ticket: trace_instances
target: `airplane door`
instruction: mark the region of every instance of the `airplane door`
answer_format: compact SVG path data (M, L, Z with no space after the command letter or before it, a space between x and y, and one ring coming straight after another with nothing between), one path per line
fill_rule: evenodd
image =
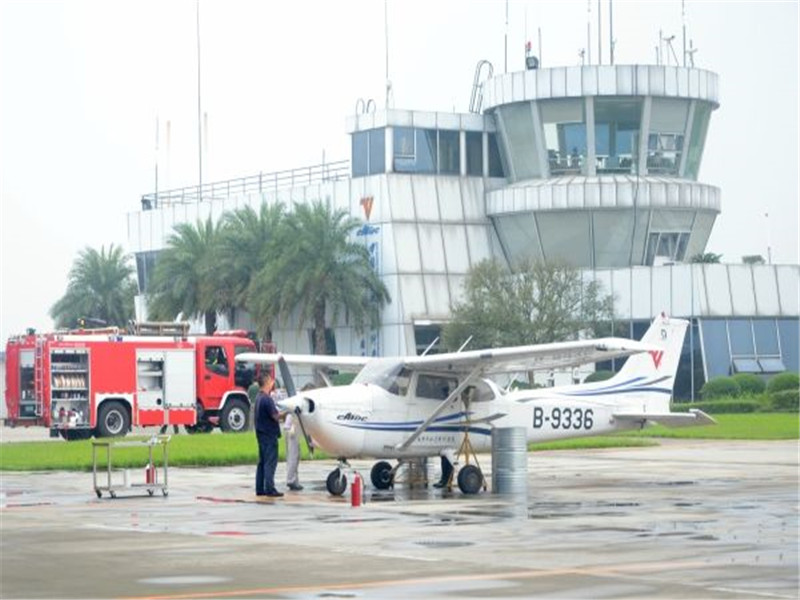
M205 347L204 352L203 372L200 376L200 383L202 387L199 394L203 399L207 408L218 408L223 396L231 387L230 379L232 357L228 356L225 347L221 345L210 345Z

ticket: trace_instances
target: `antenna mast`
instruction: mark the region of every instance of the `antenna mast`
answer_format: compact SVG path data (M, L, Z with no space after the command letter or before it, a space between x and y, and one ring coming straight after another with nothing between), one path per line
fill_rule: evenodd
M202 187L203 183L202 174L202 123L201 100L201 63L200 40L200 9L199 0L196 0L196 29L197 51L197 101L198 143L199 178L198 197L198 202L202 200Z
M685 0L681 0L682 24L682 34L683 66L686 67L687 50L686 47L686 32L685 9Z
M598 26L598 64L601 65L602 63L602 29L601 6L601 0L597 0L597 10L598 14L597 18Z
M610 64L613 65L614 63L614 51L615 41L613 35L613 0L609 0L609 33L610 55Z
M585 64L591 65L591 0L587 0L587 36L586 55L587 59Z
M389 109L391 90L392 86L389 77L389 42L388 31L389 33L388 24L388 0L384 0L384 14L385 36L385 108Z
M508 37L508 22L509 4L508 0L506 0L505 5L505 19L504 42L504 73L508 73L507 66L507 59Z

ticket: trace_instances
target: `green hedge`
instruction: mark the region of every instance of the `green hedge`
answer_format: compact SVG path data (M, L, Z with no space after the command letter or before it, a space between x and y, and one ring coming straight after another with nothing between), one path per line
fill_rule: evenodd
M766 388L766 384L762 378L752 373L737 373L731 378L740 386L741 394L745 396L763 394Z
M738 383L732 377L720 376L711 379L705 383L701 389L700 393L703 400L707 400L725 397L736 397L740 395L741 389Z
M725 398L677 405L673 407L673 410L683 412L693 408L701 410L706 413L711 414L736 414L758 412L766 408L766 402L755 398L751 399Z
M613 377L616 374L612 371L604 370L598 370L588 375L584 380L584 383L603 381L607 380Z
M767 384L767 391L770 395L787 390L793 390L797 391L800 387L800 378L797 373L782 373L772 377Z
M769 405L772 410L783 412L797 412L800 408L800 390L796 389L787 389L776 392L769 395Z

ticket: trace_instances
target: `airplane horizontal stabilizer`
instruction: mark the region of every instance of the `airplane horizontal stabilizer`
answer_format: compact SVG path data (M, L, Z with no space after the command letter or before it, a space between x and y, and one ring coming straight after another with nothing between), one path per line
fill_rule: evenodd
M660 414L652 413L619 413L613 414L613 418L618 421L639 422L643 424L646 422L652 422L664 426L673 428L680 427L715 425L716 421L709 415L698 409L691 409L686 413L672 413L674 412Z

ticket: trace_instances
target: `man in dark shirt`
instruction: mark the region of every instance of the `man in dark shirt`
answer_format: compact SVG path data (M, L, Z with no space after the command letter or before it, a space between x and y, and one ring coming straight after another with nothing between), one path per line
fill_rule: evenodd
M279 423L280 415L271 395L274 387L274 381L269 374L265 373L259 376L258 381L260 390L256 400L255 415L255 427L259 450L259 460L256 473L256 495L261 496L280 497L284 495L275 488L274 477L278 459L278 440L281 436Z

